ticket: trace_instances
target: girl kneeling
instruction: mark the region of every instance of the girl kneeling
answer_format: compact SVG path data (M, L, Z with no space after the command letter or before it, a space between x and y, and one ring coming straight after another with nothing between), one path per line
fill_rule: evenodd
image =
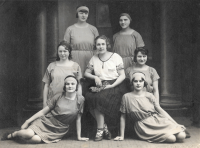
M59 97L55 97L47 100L47 106L27 120L26 121L21 127L21 130L13 132L14 133L5 133L2 138L1 140L9 140L14 139L18 137L23 139L28 143L35 143L35 144L43 142L48 143L56 142L60 141L63 136L68 132L70 124L76 119L77 133L77 139L79 140L88 141L88 138L82 138L81 135L81 116L83 112L84 101L84 97L79 95L78 96L76 92L78 87L78 81L74 76L70 75L65 78L63 90L64 90L63 94Z
M134 128L138 137L149 142L174 142L177 140L181 141L186 138L185 130L186 128L182 125L180 125L170 117L168 113L163 110L160 106L157 100L151 93L143 91L143 86L144 88L147 84L145 80L145 76L143 73L139 72L135 72L132 76L132 84L134 88L133 92L127 93L123 96L120 109L121 113L120 124L120 134L122 134L114 139L115 140L123 140L124 138L124 134L126 115L134 122Z

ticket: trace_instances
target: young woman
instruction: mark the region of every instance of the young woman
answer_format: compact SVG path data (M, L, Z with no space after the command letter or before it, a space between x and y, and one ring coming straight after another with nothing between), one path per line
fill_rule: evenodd
M124 82L125 76L123 62L121 57L116 53L109 52L108 50L111 46L107 37L103 35L96 37L95 41L96 49L98 53L92 57L85 72L85 76L91 80L93 80L90 87L91 91L87 92L86 93L85 97L91 113L97 121L97 131L95 141L99 141L103 139L103 134L106 139L111 139L111 134L108 130L106 123L109 125L111 120L113 126L116 126L118 122L117 117L118 119L118 113L122 96L127 92L129 92L129 80L125 81Z
M57 96L57 97L61 95L63 91L64 79L67 75L74 75L79 81L82 77L81 69L80 67L77 63L72 61L71 46L65 41L61 41L63 42L60 42L57 48L57 57L56 61L49 64L47 68L46 72L43 78L43 82L45 83L43 93L43 107L47 106L46 105L46 101L50 98ZM80 84L79 87L78 93L81 95L82 95L82 91L81 86Z
M1 140L11 140L19 137L20 138L24 139L27 143L33 143L35 144L44 142L47 143L57 142L61 140L64 135L68 132L70 124L76 119L77 135L77 139L80 140L84 141L88 141L90 139L81 137L81 116L83 112L84 101L84 97L80 95L79 96L76 92L78 88L78 80L72 75L68 75L64 80L64 85L63 89L64 91L62 95L58 97L54 97L50 99L48 99L46 107L37 113L27 120L25 122L21 127L21 130L13 132L14 133L5 133L2 138Z
M134 59L135 65L132 66L126 69L126 75L131 81L132 79L132 74L139 71L145 74L146 78L146 82L148 83L147 87L145 88L147 92L149 92L153 94L159 102L159 94L158 83L158 79L160 78L157 72L154 68L147 65L146 64L148 56L148 50L146 48L142 47L139 48L137 48L134 52Z
M134 53L135 49L139 47L144 47L144 42L140 34L136 31L131 28L130 29L130 24L132 20L129 14L125 13L121 13L123 14L120 14L119 23L122 29L118 33L114 34L113 39L114 44L113 51L119 54L123 58L124 66L125 69L131 66L132 66Z
M124 134L126 115L132 122L134 126L136 133L140 139L145 140L149 142L169 142L171 143L184 140L186 136L185 132L184 132L186 128L182 125L180 125L170 117L168 113L163 110L160 106L158 100L150 93L143 90L143 87L146 87L147 84L145 80L145 74L144 74L140 72L135 72L132 76L132 84L134 88L132 92L125 94L122 99L120 110L121 114L120 123L120 136L117 137L113 140L124 140Z
M86 67L89 61L93 55L93 53L94 39L99 35L97 30L96 27L95 27L91 25L86 22L88 18L89 14L89 8L86 6L78 6L76 9L76 17L78 20L76 21L78 22L73 25L68 27L66 31L63 39L72 45L72 48L73 60L79 64L82 70L82 72L85 72Z

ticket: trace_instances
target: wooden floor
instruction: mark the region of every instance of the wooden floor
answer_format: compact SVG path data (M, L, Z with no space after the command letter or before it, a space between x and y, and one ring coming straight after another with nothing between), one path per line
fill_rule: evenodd
M75 136L71 135L73 136L66 137L59 142L58 143L48 144L39 144L35 145L31 144L24 144L14 141L10 140L4 141L0 141L0 148L164 148L200 148L200 128L191 125L191 122L189 118L176 118L175 120L179 122L180 124L184 124L190 133L191 134L191 138L185 139L186 140L182 143L167 144L165 143L150 143L136 139L131 138L127 138L123 141L106 140L104 140L99 142L95 142L91 139L87 142L83 142L77 141ZM0 137L1 137L3 133L8 132L6 131L11 132L14 130L19 129L19 127L14 127L10 128L0 129Z

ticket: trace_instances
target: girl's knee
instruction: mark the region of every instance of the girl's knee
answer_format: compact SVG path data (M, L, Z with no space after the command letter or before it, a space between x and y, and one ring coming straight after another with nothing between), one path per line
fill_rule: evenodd
M33 144L37 144L42 142L41 138L37 135L34 135L31 139L27 140L27 142Z
M172 143L176 142L176 136L172 135L170 135L165 141L165 142Z
M184 140L186 136L185 132L181 132L176 135L177 140L182 141L180 140Z

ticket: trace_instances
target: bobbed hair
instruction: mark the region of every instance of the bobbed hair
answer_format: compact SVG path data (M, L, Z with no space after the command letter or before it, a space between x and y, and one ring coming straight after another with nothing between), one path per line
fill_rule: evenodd
M83 6L87 7L89 10L89 7L85 5L80 5L76 7L76 10L80 7ZM87 13L85 12L89 13L89 12L85 10L81 10L79 12L82 12L85 13L83 12ZM76 11L76 18L78 18L78 12Z
M60 42L57 47L57 52L56 61L59 61L60 59L58 54L58 50L60 46L62 46L67 50L69 51L69 55L68 59L71 60L72 58L72 54L71 53L72 49L70 44L63 40L63 41Z
M137 54L140 52L143 54L148 56L148 49L147 49L143 47L139 47L135 49L134 54L134 62L137 62Z
M107 49L108 50L112 49L111 48L111 46L109 38L108 38L104 35L99 35L101 36L97 36L94 41L94 48L92 49L96 50L96 43L98 39L102 39L105 40Z
M66 85L65 81L66 79L71 77L75 79L77 81L76 90L77 92L78 88L79 82L76 77L72 75L67 75L69 76L65 77L64 82L63 91L66 92Z

